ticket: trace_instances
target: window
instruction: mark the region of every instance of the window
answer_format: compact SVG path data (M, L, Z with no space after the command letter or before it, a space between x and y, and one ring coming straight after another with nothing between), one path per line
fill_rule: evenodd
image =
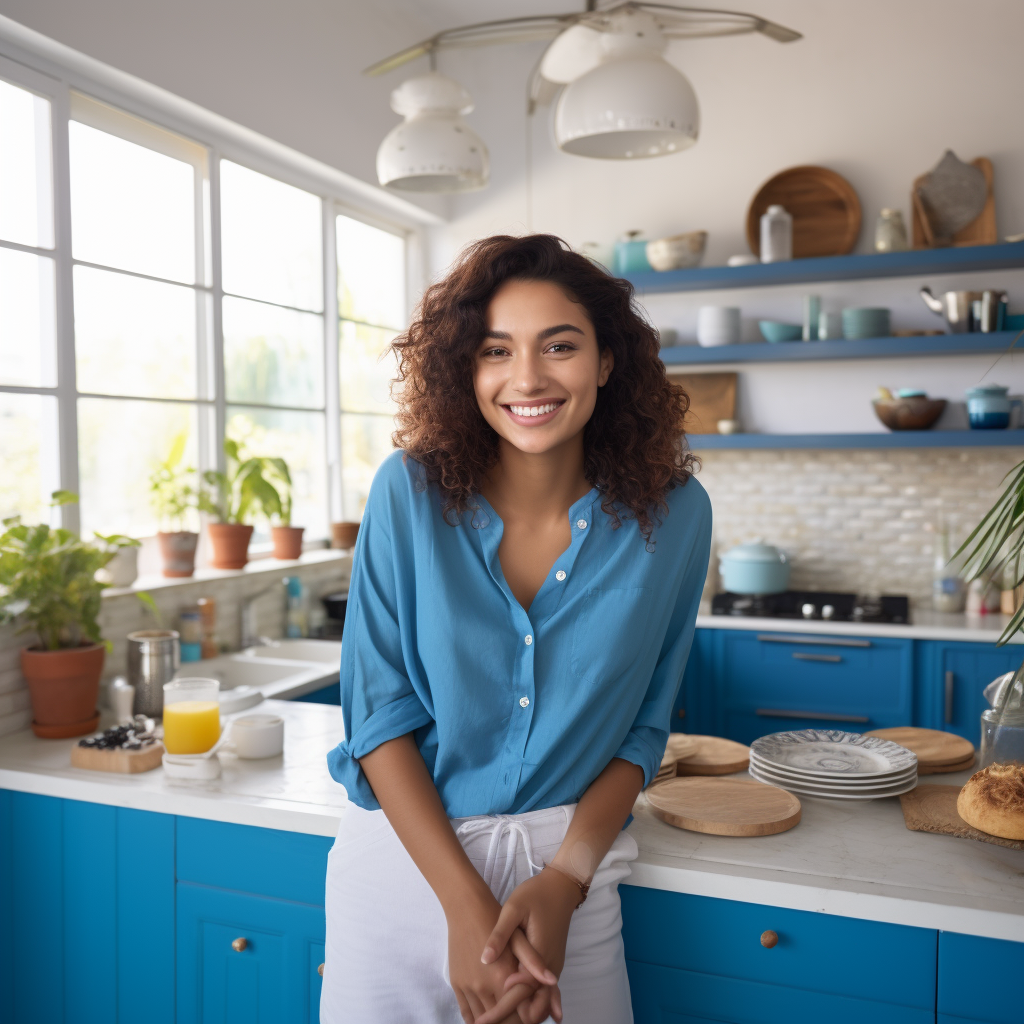
M374 471L391 448L394 411L386 385L395 370L386 348L406 321L406 232L337 214L333 195L295 163L275 170L263 150L247 162L244 145L222 155L215 138L199 141L97 100L0 56L0 516L20 513L27 522L49 518L49 493L60 487L80 493L80 504L61 509L64 524L88 532L150 536L160 528L149 505L148 476L182 433L187 437L186 460L199 471L223 465L223 437L237 439L249 454L285 457L294 483L293 524L305 527L307 540L326 538L331 520L360 516Z

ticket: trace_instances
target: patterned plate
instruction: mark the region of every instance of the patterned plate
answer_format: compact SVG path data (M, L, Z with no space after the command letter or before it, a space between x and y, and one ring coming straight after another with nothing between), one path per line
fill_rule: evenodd
M917 766L917 756L912 752L888 740L842 731L809 729L770 734L753 741L751 751L763 762L800 775L807 775L808 779L855 775L860 777L892 775Z
M867 792L891 788L917 778L917 772L913 769L895 775L863 777L858 775L854 776L818 777L798 776L783 769L777 769L752 759L750 768L778 785L786 787L789 783L801 786L824 790L843 792Z
M755 780L780 788L800 796L845 800L868 800L899 796L916 788L918 784L916 776L907 781L882 790L867 792L856 790L838 790L832 793L822 788L790 782L782 784L759 774L755 768L751 767L750 774Z

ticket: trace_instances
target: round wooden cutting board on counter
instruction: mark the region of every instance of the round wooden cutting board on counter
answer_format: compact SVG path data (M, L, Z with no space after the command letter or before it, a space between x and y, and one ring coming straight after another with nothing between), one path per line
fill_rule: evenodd
M864 734L883 738L902 746L916 754L918 759L918 774L928 774L965 770L971 767L974 760L975 748L971 742L955 734L938 730L907 726L878 729Z
M749 764L749 747L737 742L720 737L701 735L689 735L696 745L694 752L677 760L677 774L681 776L713 776L730 774L746 770Z
M670 779L653 786L645 794L654 814L670 825L687 830L724 836L761 836L779 833L794 827L801 819L801 805L796 796L784 790L747 779L690 777Z

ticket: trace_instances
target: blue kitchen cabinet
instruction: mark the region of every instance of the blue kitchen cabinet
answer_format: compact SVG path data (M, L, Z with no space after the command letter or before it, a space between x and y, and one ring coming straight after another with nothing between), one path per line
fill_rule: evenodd
M334 683L334 684L301 696L294 698L295 701L335 705L339 706L341 702L340 697L340 683Z
M935 1024L936 931L622 885L623 934L636 1024L701 1024L708 1021L742 1024L816 1024L822 1021L856 1024L869 1020L907 1024ZM761 936L770 929L779 939L772 949L762 945Z
M1024 1024L1024 992L1021 987L1024 976L1024 942L1013 942L945 932L940 932L938 949L937 1024Z
M704 735L714 732L714 703L716 680L715 673L714 646L715 630L696 629L693 641L671 721L671 730Z
M980 742L980 714L989 707L983 695L984 688L998 676L1019 668L1024 657L1024 646L1015 644L998 647L990 643L939 641L918 641L917 687L919 691L920 721L914 724L953 732L966 738L977 746Z

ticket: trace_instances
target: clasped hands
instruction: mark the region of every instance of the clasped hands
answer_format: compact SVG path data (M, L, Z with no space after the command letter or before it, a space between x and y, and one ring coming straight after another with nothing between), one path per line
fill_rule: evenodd
M502 907L487 889L476 893L448 917L449 975L465 1024L539 1024L550 1016L557 1022L562 1022L561 996L556 982L563 966L570 920L580 898L579 886L569 876L550 866L518 885Z

